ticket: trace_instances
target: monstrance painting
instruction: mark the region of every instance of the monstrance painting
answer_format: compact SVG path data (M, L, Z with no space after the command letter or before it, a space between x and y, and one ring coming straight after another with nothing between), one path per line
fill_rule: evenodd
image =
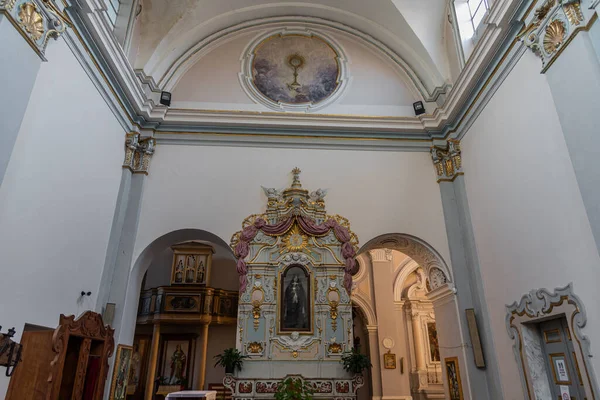
M310 284L310 279L308 274L302 267L296 266L291 266L281 276L280 326L280 331L285 332L311 332Z
M285 36L277 35L267 39L255 49L252 72L253 82L256 88L265 96L275 102L294 104L311 103L317 103L329 97L338 87L339 67L336 53L326 42L319 38L296 35Z

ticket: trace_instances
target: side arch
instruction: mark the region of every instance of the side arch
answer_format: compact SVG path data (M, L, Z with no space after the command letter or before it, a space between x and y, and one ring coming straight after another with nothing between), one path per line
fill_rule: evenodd
M415 260L411 259L406 264L402 266L394 281L393 291L394 297L394 302L398 302L402 301L402 291L405 282L409 275L413 272L417 270L420 266Z
M377 319L375 311L367 299L365 299L362 295L353 293L351 297L352 303L358 307L366 318L366 326L377 326Z
M454 280L448 266L439 253L433 247L423 240L417 237L408 234L398 233L388 233L376 237L370 240L362 246L358 254L375 249L385 248L399 251L410 257L423 268L430 282L432 289L436 288Z
M199 229L188 228L171 231L159 237L154 240L144 248L133 264L131 268L127 285L125 302L120 321L119 343L133 343L133 338L136 324L138 305L142 283L145 274L154 259L164 250L174 244L191 240L209 241L220 247L224 247L234 260L233 252L227 243L218 236L210 232Z

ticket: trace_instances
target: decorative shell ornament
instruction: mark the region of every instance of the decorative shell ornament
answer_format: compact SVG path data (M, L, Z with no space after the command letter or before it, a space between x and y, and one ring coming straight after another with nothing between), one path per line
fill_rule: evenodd
M564 22L558 20L554 20L546 28L544 37L543 42L544 50L549 54L553 54L563 43L566 36L566 28Z
M24 3L20 6L20 10L18 15L20 23L33 40L37 41L41 38L44 33L44 25L42 15L38 12L36 4L30 3Z

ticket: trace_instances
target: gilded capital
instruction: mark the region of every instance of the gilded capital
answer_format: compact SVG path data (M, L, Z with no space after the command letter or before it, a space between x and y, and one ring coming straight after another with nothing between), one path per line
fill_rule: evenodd
M516 37L538 57L542 60L542 73L546 71L578 31L585 28L586 20L581 7L581 0L547 0L543 1L539 1L537 7L526 22L526 28Z
M58 38L71 24L69 17L51 0L28 0L24 1L16 0L0 0L0 13L6 17L18 31L37 54L45 61L45 51L50 38Z
M449 139L446 144L446 146L432 146L430 151L437 178L437 182L446 181L453 181L458 175L463 175L460 142L455 139Z
M144 137L137 133L129 133L126 135L125 148L125 157L123 167L128 169L134 173L141 173L148 174L148 171L150 159L155 150L155 139L151 137Z

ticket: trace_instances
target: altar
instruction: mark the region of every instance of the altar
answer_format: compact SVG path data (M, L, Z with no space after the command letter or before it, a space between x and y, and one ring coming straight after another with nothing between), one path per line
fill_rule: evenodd
M353 348L353 326L350 294L358 240L345 217L326 215L325 206L326 190L318 189L311 192L303 188L300 179L300 169L293 170L293 183L288 189L263 188L268 200L266 213L250 216L244 220L241 231L233 235L231 245L235 252L240 282L240 297L238 310L237 349L249 358L245 360L241 371L225 376L224 385L232 391L234 399L264 398L273 397L279 383L288 376L310 383L316 398L354 399L357 389L363 384L362 375L354 376L345 371L340 361L343 354Z

